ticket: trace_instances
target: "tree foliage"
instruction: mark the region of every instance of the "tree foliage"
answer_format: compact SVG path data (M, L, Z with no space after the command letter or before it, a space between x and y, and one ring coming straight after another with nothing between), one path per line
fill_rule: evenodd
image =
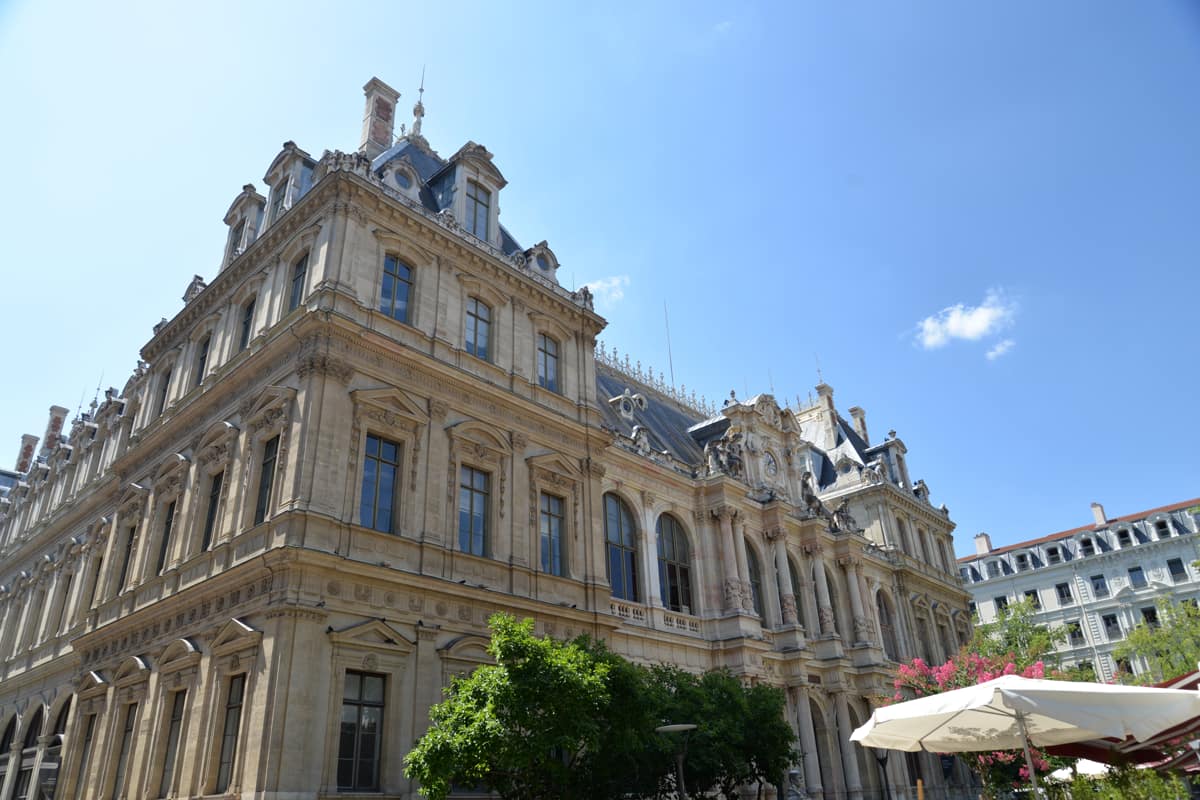
M663 722L696 722L699 728L687 738L686 781L696 797L709 790L731 798L736 785L778 779L794 759L792 732L784 718L784 694L767 686L746 686L725 670L698 676L669 666L648 669L631 664L585 636L568 643L533 636L533 622L499 614L491 618L492 639L488 649L496 662L452 683L445 700L432 708L430 728L406 758L406 774L420 782L423 794L432 800L444 799L454 785L485 786L507 800L542 800L565 797L599 800L634 795L652 795L674 789L674 752L686 741L654 732Z
M1054 663L1053 654L1058 644L1065 640L1066 633L1064 628L1052 629L1035 621L1036 611L1031 600L1026 599L1010 605L1000 611L995 622L976 624L972 638L967 647L967 651L993 661L1001 659L1012 660L1020 670L1038 661Z
M1175 602L1168 598L1161 598L1157 604L1158 624L1140 623L1129 632L1125 640L1114 649L1114 655L1121 659L1144 658L1149 668L1147 672L1128 677L1129 682L1144 683L1159 682L1194 671L1200 659L1200 609L1192 602Z

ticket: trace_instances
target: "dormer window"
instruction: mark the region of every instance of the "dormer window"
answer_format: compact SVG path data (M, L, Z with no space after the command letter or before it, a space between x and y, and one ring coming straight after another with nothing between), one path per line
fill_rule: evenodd
M1154 527L1157 540L1158 539L1163 539L1170 538L1172 534L1170 528L1169 522L1163 518L1154 522Z
M1001 562L997 561L992 561L987 563L987 572L989 578L997 578L1001 576L1002 572Z
M407 171L402 169L397 169L393 175L393 179L398 188L405 190L409 190L412 186L413 182L411 177Z
M1080 552L1083 557L1088 557L1095 554L1095 546L1093 540L1088 538L1080 540Z
M1118 531L1117 536L1118 544L1120 548L1124 548L1132 546L1132 538L1129 529L1122 529Z
M1016 555L1016 567L1018 572L1028 571L1030 568L1029 554L1021 553Z
M289 178L283 178L272 190L269 224L275 223L286 209L285 204L289 182Z
M242 245L245 232L245 219L240 219L231 230L229 248L231 257L239 255L243 249Z
M1061 563L1062 559L1062 555L1060 549L1057 547L1050 547L1046 549L1047 557L1047 561L1050 565Z
M471 234L485 241L489 240L489 218L491 202L491 193L477 182L473 181L467 181L465 229Z

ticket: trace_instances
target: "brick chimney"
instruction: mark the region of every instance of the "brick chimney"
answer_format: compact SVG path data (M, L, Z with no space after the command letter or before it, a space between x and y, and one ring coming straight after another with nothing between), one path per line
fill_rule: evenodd
M365 108L361 143L358 151L372 159L392 146L396 104L401 94L374 76L363 88L365 96Z
M36 448L39 441L38 437L28 434L24 434L21 439L21 443L15 469L19 473L27 473L32 463Z
M865 412L861 407L855 406L848 410L853 420L854 429L863 440L869 445L869 439L865 419Z
M981 532L974 537L976 550L976 554L981 556L986 555L992 551L992 544L989 533Z
M49 416L46 430L42 439L41 456L47 456L57 447L68 412L67 408L59 406L51 406L49 410Z
M1096 526L1103 526L1107 524L1108 520L1103 506L1100 503L1094 502L1090 504Z

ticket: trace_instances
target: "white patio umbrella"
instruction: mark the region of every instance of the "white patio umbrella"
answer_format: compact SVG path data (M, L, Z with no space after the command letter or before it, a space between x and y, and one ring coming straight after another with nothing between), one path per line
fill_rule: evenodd
M1033 679L1010 675L979 684L876 709L868 721L851 734L850 739L866 746L906 751L959 752L1023 749L1035 790L1038 786L1028 745L1046 746L1106 737L1144 739L1200 714L1200 692L1156 688Z

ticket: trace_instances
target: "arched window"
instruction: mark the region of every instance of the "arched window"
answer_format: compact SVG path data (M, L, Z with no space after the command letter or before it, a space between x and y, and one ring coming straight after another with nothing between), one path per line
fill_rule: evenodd
M746 551L753 610L758 616L763 617L763 591L760 566L754 550L747 546Z
M44 776L48 771L57 776L61 761L61 756L63 741L72 701L68 699L63 705L56 717L51 739L43 756L41 769L38 771ZM44 778L43 779L43 790L45 789Z
M290 293L288 308L289 312L297 308L303 297L307 276L307 269L309 254L306 252L294 263L291 276Z
M885 653L890 660L899 662L900 660L896 637L894 618L894 613L890 602L881 590L876 595L877 616L879 620Z
M636 530L633 517L627 505L616 495L610 493L604 495L605 516L604 521L607 569L613 597L636 602L639 598L637 579L637 559Z
M692 613L692 602L690 572L690 549L686 535L680 523L672 516L665 514L660 516L657 525L657 544L660 590L664 607L677 612Z
M409 323L410 303L413 286L412 267L392 255L386 255L381 290L380 311L403 323Z
M41 735L43 716L41 707L39 707L26 731L20 758L18 775L15 782L12 796L13 800L28 800L33 776L33 771L37 754L38 740Z
M7 773L9 762L9 755L16 732L16 719L15 714L10 720L4 731L3 735L0 739L0 786L2 786Z

